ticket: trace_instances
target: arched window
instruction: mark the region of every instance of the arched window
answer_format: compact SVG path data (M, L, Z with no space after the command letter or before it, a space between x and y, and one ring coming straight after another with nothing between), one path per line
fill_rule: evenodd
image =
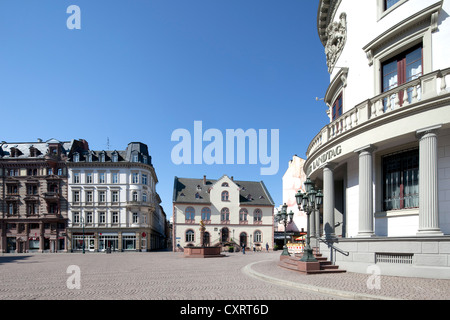
M221 211L221 221L229 221L229 209L227 208L223 208Z
M224 182L224 184L223 182L221 186L224 187L229 187L228 183L226 182Z
M186 220L194 220L195 218L195 211L193 207L190 207L186 208L185 212Z
M208 207L204 207L206 208L203 208L201 212L201 216L202 220L206 220L207 221L211 220L211 211Z
M73 157L73 162L79 162L79 160L80 158L78 153L75 153Z
M229 201L229 195L228 191L223 191L221 195L222 202L223 201Z
M243 208L242 208L239 213L239 220L242 221L247 221L248 213L247 209Z
M186 242L194 242L195 240L195 234L193 230L187 230L185 236L186 234Z
M143 202L147 202L147 193L144 192L142 195L142 200Z
M136 191L134 191L132 195L132 197L133 201L137 202L138 200L138 192Z
M258 223L262 222L262 211L259 209L255 209L254 214L254 223Z
M258 230L254 232L254 242L262 242L262 232Z

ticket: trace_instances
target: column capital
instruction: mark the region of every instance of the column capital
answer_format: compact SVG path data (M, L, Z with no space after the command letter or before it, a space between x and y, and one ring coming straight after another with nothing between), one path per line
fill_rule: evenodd
M441 129L442 125L443 124L438 124L440 125L436 125L420 129L416 131L416 136L419 140L421 139L429 134L434 134L434 135L438 134L439 129Z
M337 166L338 164L334 162L327 162L323 164L318 168L320 169L324 169L326 168L330 170L334 170Z
M359 154L363 152L367 152L371 153L377 149L373 144L369 144L367 145L362 147L355 150L354 149L354 153L358 153Z

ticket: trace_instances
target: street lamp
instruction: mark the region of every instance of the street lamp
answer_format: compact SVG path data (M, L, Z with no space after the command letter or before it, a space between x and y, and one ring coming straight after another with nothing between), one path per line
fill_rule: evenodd
M303 211L307 213L307 241L303 256L299 261L308 262L317 262L317 259L313 256L313 251L310 246L310 237L311 233L310 226L310 215L314 210L319 209L322 204L323 198L322 190L314 191L314 184L308 177L305 183L304 182L306 192L304 194L299 190L295 196L297 204L299 208L303 207Z
M290 256L289 252L288 251L286 240L286 233L287 225L291 223L294 214L291 210L290 213L287 213L287 206L288 205L284 204L281 211L276 216L276 221L280 223L280 222L283 223L284 227L284 242L283 251L281 255L284 256Z

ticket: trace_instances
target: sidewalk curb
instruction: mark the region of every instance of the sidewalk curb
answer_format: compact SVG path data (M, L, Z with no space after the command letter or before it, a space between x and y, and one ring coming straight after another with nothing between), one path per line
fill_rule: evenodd
M401 300L403 299L390 297L382 296L346 291L339 290L323 287L314 286L305 284L297 283L276 278L254 271L252 268L253 265L264 262L272 261L274 260L264 260L249 264L242 268L242 272L256 279L272 283L277 285L281 285L291 287L302 290L311 291L340 297L348 299L357 300Z

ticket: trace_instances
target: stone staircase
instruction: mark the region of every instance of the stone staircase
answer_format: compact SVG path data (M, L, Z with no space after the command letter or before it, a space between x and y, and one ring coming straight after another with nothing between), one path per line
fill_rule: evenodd
M313 270L303 271L303 268L299 266L299 261L302 257L302 254L296 254L289 256L281 256L278 265L281 267L292 270L308 274L315 274L338 273L343 273L347 271L339 268L339 266L335 265L325 257L322 257L322 254L314 253L315 258L317 259L320 265L320 270Z

